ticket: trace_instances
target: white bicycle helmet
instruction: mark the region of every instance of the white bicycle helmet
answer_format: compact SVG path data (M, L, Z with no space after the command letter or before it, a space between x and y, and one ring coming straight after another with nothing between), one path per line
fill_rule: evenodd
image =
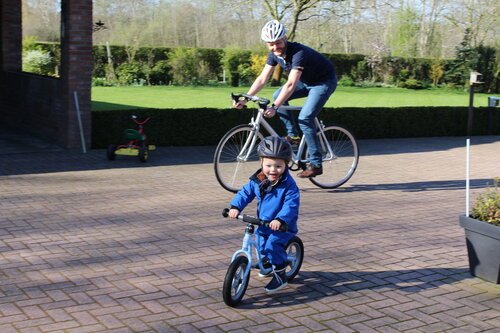
M279 22L280 21L275 20L271 20L266 23L262 29L261 35L261 39L266 42L274 42L284 37L286 32L284 25Z

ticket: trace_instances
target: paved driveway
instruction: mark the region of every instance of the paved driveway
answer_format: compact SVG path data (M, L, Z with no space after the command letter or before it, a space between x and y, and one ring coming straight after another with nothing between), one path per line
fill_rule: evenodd
M129 157L107 162L104 150L92 150L86 154L50 149L16 150L0 155L0 332L318 332L500 332L500 287L469 276L463 229L458 226L458 215L465 211L465 138L420 138L362 141L359 169L348 184L337 190L320 190L306 180L298 180L302 196L300 232L306 251L301 272L289 287L270 297L264 290L265 281L254 274L243 303L238 309L229 308L222 302L221 286L232 252L240 247L244 226L221 218L220 213L233 196L218 185L213 174L211 161L214 147L159 148L145 165ZM471 186L473 195L495 176L500 176L500 136L473 138L471 152Z

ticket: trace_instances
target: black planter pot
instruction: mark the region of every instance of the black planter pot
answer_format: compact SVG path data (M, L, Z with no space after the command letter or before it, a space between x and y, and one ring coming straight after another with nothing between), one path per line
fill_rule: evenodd
M468 253L470 271L471 275L478 277L493 283L500 284L500 227L462 215L459 218L460 224L465 230L466 241Z

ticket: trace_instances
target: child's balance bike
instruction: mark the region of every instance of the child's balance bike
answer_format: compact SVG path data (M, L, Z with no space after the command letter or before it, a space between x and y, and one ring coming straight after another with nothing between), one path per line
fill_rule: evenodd
M156 146L147 144L147 138L143 128L145 123L146 123L151 119L148 117L142 121L139 121L137 115L132 115L131 117L133 121L138 125L138 129L126 129L124 132L124 136L127 141L126 143L118 145L112 144L108 145L107 150L107 156L109 160L115 160L116 155L133 156L138 156L141 162L146 162L148 157L149 150L154 150Z
M226 274L223 286L223 299L226 305L233 307L237 306L243 298L249 283L250 274L251 268L256 268L263 269L262 256L259 250L259 246L260 238L254 234L254 225L259 225L268 226L269 223L248 215L243 214L237 217L247 224L241 250L236 251L232 257L231 263ZM300 238L295 236L286 244L286 249L288 260L288 265L286 269L286 275L288 282L292 281L299 271L301 267L304 255L304 247ZM224 217L228 216L229 209L225 208L222 213ZM254 260L254 252L256 255L256 263Z

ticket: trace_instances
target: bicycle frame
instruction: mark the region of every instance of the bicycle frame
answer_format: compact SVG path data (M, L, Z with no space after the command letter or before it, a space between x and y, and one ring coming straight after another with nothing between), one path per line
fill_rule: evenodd
M253 254L255 250L258 261L259 268L263 269L262 264L262 256L259 251L260 245L260 237L254 234L254 227L251 225L247 225L247 226L243 240L241 249L236 251L232 256L231 262L235 260L238 256L243 255L247 257L249 261L248 266L245 271L245 277L249 274L253 266L253 258L254 260Z
M277 132L275 131L263 116L264 109L259 108L256 118L253 115L249 124L253 130L253 134L248 137L238 157L238 161L246 161L249 157L252 151L254 150L257 137L256 133L259 133L261 125L271 136L278 136ZM328 151L328 155L323 159L326 161L331 160L336 158L330 145L323 131L324 125L316 116L315 118L315 123L316 127L320 133L320 144L325 151ZM296 165L299 166L308 160L301 160L299 156L303 156L306 145L305 141L305 137L302 137L299 145L297 151L292 153L292 165ZM279 109L286 110L301 110L301 106L283 106Z
M217 180L226 190L236 193L248 179L248 175L259 167L258 159L257 146L263 137L268 135L279 136L265 118L264 114L270 104L270 100L256 96L244 94L231 94L232 101L240 109L243 103L237 104L241 101L250 101L258 105L257 112L252 115L249 123L238 125L227 132L218 143L214 156L214 169ZM327 189L336 188L342 185L350 179L357 167L359 155L356 139L348 130L340 126L332 125L325 126L319 118L315 116L314 123L318 148L323 163L321 177L312 177L308 179L316 186ZM293 151L291 160L288 166L291 171L305 170L308 166L308 146L304 135ZM278 111L293 110L301 110L303 106L281 106Z

